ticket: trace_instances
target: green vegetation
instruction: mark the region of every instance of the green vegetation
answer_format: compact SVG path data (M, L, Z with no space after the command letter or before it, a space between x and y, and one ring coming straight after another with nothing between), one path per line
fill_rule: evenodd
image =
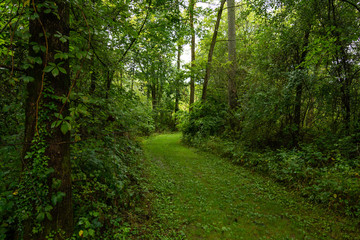
M144 148L146 157L145 164L149 177L149 190L155 199L151 210L156 217L145 223L152 226L148 239L284 239L360 239L358 225L350 219L337 216L330 212L320 208L297 196L297 192L289 192L283 187L260 175L233 164L211 154L202 152L183 146L180 142L180 134L154 136L144 142Z
M279 238L357 238L351 226L360 226L360 107L360 39L359 2L354 0L68 0L0 0L0 239L39 240L178 238L217 238L247 235ZM183 143L219 155L227 160L196 153L175 143L179 135L150 138L145 145L148 161L143 162L144 154L139 140L153 134L181 130ZM174 152L159 154L165 145ZM329 211L330 221L323 220L325 208ZM316 211L309 210L307 204L317 205ZM289 198L284 188L292 192ZM143 218L150 224L144 227ZM243 182L243 187L234 183Z

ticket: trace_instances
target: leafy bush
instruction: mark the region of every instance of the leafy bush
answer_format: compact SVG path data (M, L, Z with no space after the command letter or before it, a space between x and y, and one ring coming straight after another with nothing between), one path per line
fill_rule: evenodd
M192 109L189 114L184 116L181 123L179 127L182 131L186 140L190 141L197 137L201 138L211 136L218 135L224 132L227 119L227 109L226 105L222 103L218 103L215 98L209 98L205 103L199 102L194 103Z
M115 139L109 139L102 141L92 141L74 146L73 149L73 174L74 182L73 189L75 206L74 207L75 211L76 233L83 238L88 239L122 239L127 236L130 228L126 227L126 212L140 200L142 195L138 183L140 176L138 165L138 161L141 151L139 144L133 140L126 137L119 136Z
M146 102L142 102L134 92L120 89L114 99L108 100L94 96L89 97L81 93L73 92L70 97L71 109L70 107L71 117L69 121L73 138L71 148L75 232L72 239L123 239L128 237L130 233L130 228L127 222L127 212L134 207L136 202L141 199L143 190L139 183L140 176L139 161L142 152L139 143L135 140L135 136L149 135L154 129L154 122L151 115L151 111ZM0 146L0 220L0 239L14 239L17 226L16 222L21 215L21 206L18 205L20 192L18 181L22 169L20 152L22 145ZM15 132L5 131L1 138L1 143L7 143L20 142L23 137L20 133L24 125L18 125ZM38 218L52 217L48 211L49 216L43 214ZM61 201L61 196L57 197L54 201ZM41 194L46 196L47 192L41 190ZM15 127L14 122L9 123Z

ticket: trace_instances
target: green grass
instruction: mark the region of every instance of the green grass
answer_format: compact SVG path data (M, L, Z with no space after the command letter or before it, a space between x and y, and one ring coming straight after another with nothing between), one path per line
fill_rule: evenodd
M200 152L195 149L184 146L180 143L181 134L167 134L152 137L144 142L146 172L148 176L148 187L153 196L151 205L153 217L145 223L148 234L141 238L156 239L360 239L359 225L353 220L347 219L308 203L294 193L288 192L285 188L258 174L232 164L225 160L204 152Z

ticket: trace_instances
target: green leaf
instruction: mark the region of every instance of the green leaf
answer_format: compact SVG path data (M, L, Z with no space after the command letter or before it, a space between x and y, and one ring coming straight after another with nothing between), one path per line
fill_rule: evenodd
M34 14L30 16L31 20L35 20L35 19L39 18L39 14L38 13L34 13Z
M55 59L62 59L62 53L56 53L54 56Z
M77 58L80 59L82 58L82 54L79 52L77 52L76 55Z
M46 212L46 215L49 221L50 220L51 222L52 218L52 217L50 213L48 212Z
M62 120L60 120L56 122L56 126L54 127L58 127L62 122Z
M63 118L62 114L58 113L54 113L54 116L60 119L64 119Z
M45 208L45 212L49 212L54 208L50 205L47 205Z
M39 45L35 45L34 44L33 49L35 52L36 53L38 53L40 50L40 46Z
M69 122L65 121L64 120L61 126L61 131L64 135L65 134L69 131L71 130L71 124Z
M45 213L44 212L41 212L37 215L36 219L38 222L42 222L43 221L45 217Z
M34 78L30 76L23 76L22 78L25 84L26 83L33 82L34 80Z
M57 194L52 196L52 202L54 206L58 203L62 201L63 198L66 194L63 192L57 192Z
M49 65L45 67L43 71L47 73L52 71L54 68L54 66L49 66Z
M34 60L36 63L41 64L42 64L42 59L40 57L36 57Z
M26 63L23 65L23 69L26 70L31 67L32 67L32 65L27 63Z
M60 40L60 41L64 43L68 41L67 40L65 37L61 37Z
M61 71L59 72L61 72L65 74L67 74L66 70L64 68L60 67L57 68Z
M57 179L53 178L52 181L53 181L52 184L52 188L54 189L58 189L61 185L62 181L59 179Z
M51 72L54 77L58 76L59 74L59 69L58 68L54 68Z
M95 235L95 231L92 229L88 229L88 231L89 235L93 237Z

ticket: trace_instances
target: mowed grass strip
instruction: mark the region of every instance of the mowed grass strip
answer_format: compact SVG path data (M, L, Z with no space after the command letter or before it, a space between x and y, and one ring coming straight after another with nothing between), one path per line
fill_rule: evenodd
M338 216L317 206L310 204L305 200L286 190L269 179L208 153L200 152L195 149L184 146L180 143L181 134L165 134L152 137L144 141L145 159L146 170L149 177L149 188L155 195L152 208L155 216L152 223L152 235L148 238L161 239L360 239L358 222Z

